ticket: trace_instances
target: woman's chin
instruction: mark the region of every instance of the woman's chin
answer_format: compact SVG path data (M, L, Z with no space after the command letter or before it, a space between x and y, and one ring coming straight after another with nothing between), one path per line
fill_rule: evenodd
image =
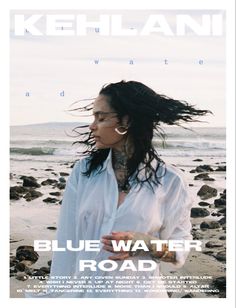
M110 147L108 146L107 146L98 141L97 141L95 145L97 149L105 149Z

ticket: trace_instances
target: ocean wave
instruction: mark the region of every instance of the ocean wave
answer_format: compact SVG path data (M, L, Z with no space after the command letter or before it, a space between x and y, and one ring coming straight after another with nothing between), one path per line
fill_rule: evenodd
M186 149L205 150L225 150L226 147L224 142L220 142L202 141L186 141L178 140L174 140L172 141L166 141L163 148L163 144L161 142L155 141L153 142L155 146L159 148L170 149L182 149L182 150Z
M54 155L56 148L48 147L33 147L29 148L15 147L11 147L10 149L10 153L13 154L31 155L35 156L48 155Z

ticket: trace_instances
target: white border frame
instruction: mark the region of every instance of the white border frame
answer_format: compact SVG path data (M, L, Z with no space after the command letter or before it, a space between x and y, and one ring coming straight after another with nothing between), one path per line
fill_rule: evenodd
M121 0L117 1L101 0L72 0L56 1L42 0L35 2L28 0L11 0L3 7L1 6L0 30L1 44L4 48L1 52L0 60L1 74L1 90L2 106L5 112L1 112L1 142L2 166L1 187L4 192L1 196L1 211L3 212L1 224L2 229L0 233L1 237L1 258L4 257L1 263L1 279L5 284L1 283L1 287L0 292L2 305L10 306L25 307L32 304L36 307L40 307L43 304L61 304L55 299L9 299L9 280L8 265L9 259L6 253L9 240L9 214L8 207L9 201L8 197L9 183L7 180L9 176L9 160L8 156L9 142L9 111L7 105L9 101L9 11L19 9L125 9L172 9L176 10L187 9L222 9L226 10L226 45L227 51L226 80L227 87L226 96L227 105L226 110L227 136L227 205L228 203L227 227L227 298L207 299L194 298L189 300L177 299L137 299L119 299L115 301L112 299L83 299L78 302L78 299L62 299L63 304L67 303L71 306L84 305L96 305L96 307L101 307L109 303L113 306L119 306L123 304L134 306L140 304L168 305L182 308L186 305L194 307L200 305L203 307L213 304L215 308L222 307L222 304L228 307L235 307L235 196L235 103L235 95L234 91L235 83L235 14L235 0L167 0L163 1L153 0L143 0L141 3L133 0Z

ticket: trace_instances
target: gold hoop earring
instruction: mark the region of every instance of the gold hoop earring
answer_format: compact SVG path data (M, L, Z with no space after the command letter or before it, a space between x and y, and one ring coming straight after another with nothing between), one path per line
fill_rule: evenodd
M128 132L127 127L122 126L118 126L120 127L115 128L115 131L120 135L124 135ZM122 128L127 129L123 132L119 131L119 128Z

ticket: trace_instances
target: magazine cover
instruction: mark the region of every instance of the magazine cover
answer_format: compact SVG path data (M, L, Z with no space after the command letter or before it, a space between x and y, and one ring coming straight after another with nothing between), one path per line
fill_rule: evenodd
M226 194L226 11L213 9L132 9L49 9L17 9L10 11L10 254L10 298L146 298L226 298L227 286L226 239L227 235L226 212L227 203Z

